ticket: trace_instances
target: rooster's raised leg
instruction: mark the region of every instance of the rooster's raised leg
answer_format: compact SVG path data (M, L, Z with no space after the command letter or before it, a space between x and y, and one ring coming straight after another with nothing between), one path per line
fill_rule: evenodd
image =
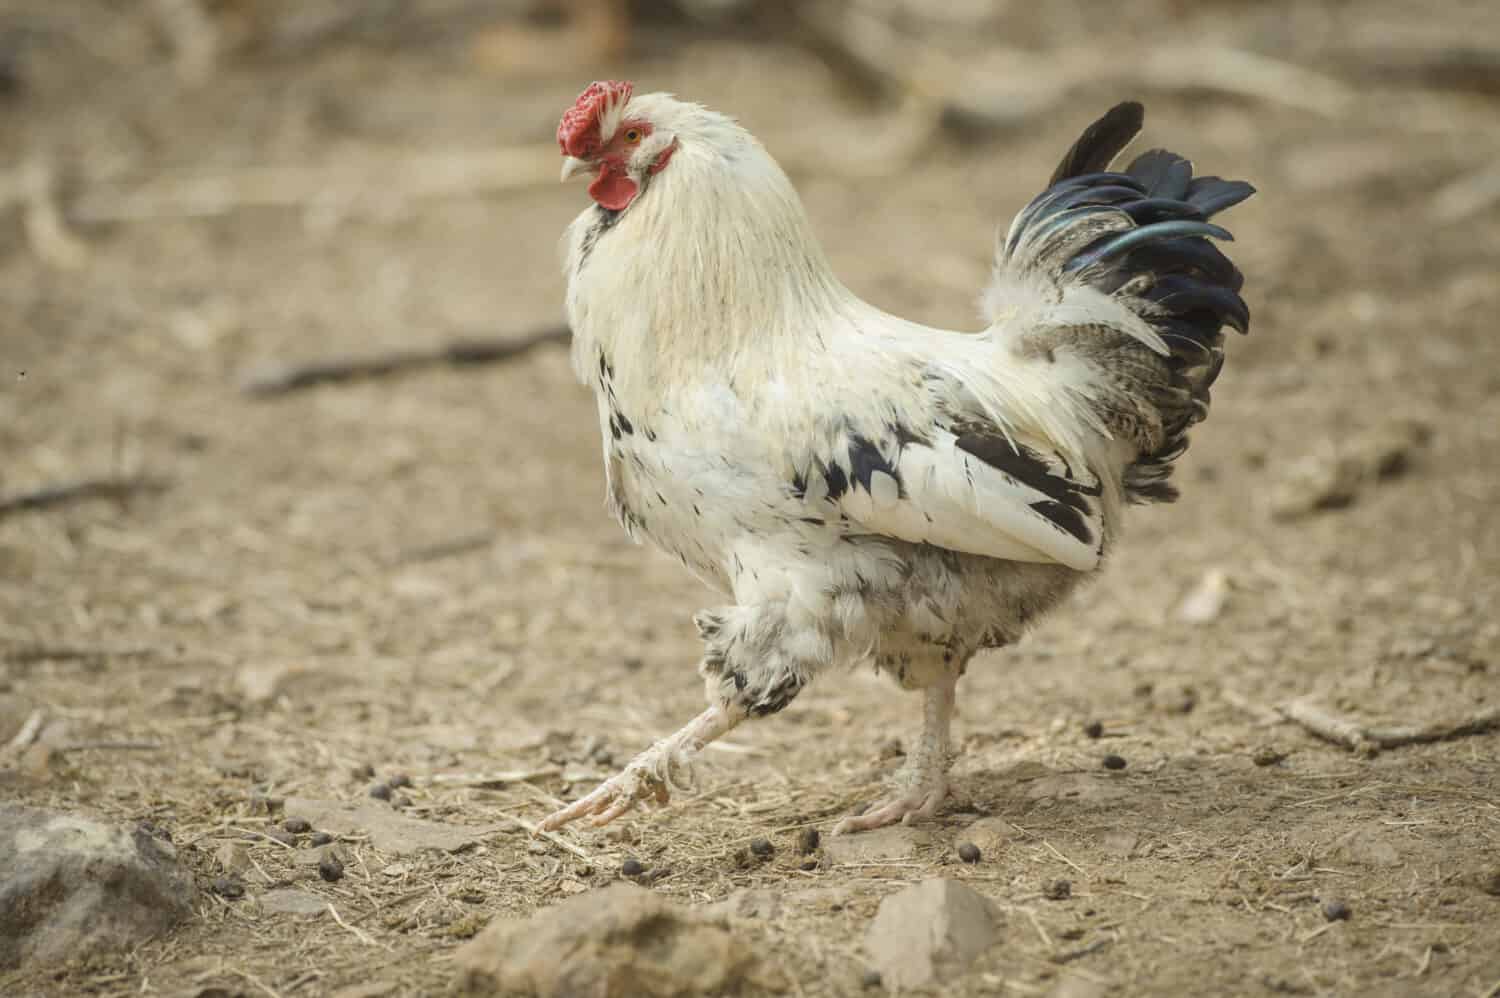
M897 775L895 793L873 805L862 814L846 817L835 826L834 834L869 830L898 822L909 823L915 820L934 816L947 794L947 779L950 724L955 700L956 676L945 676L924 690L924 727L919 743Z
M708 744L735 727L744 716L733 707L714 704L672 735L656 743L633 759L620 773L606 781L588 795L546 817L538 827L543 831L552 830L586 815L591 815L593 826L603 826L628 811L638 802L649 800L664 804L670 799L670 791L690 785L691 759Z

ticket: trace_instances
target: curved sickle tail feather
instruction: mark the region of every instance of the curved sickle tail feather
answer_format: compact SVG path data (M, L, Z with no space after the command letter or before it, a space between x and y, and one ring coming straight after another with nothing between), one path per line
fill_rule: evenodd
M1173 501L1178 493L1169 480L1172 462L1186 450L1188 429L1207 416L1211 388L1224 362L1222 326L1248 332L1250 311L1239 293L1244 280L1239 270L1209 239L1232 240L1232 235L1209 219L1254 194L1251 184L1208 176L1195 177L1189 160L1159 148L1137 156L1123 171L1109 172L1109 165L1141 129L1144 112L1139 102L1119 103L1088 129L1061 161L1049 187L1017 216L1002 247L1000 267L1043 275L1064 289L1081 284L1109 296L1151 327L1155 334L1136 333L1139 342L1164 356L1168 379L1134 379L1129 389L1148 398L1159 413L1161 431L1126 470L1123 485L1133 501Z

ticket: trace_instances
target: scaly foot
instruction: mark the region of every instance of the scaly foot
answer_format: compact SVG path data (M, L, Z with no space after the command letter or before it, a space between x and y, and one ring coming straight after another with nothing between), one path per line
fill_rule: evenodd
M899 822L910 825L914 821L934 817L947 794L947 777L940 766L924 766L912 773L911 781L906 789L873 805L863 813L846 817L835 826L832 834L839 835L883 827Z
M538 827L538 831L551 831L581 817L591 816L594 827L605 825L644 800L664 804L670 800L670 789L682 789L691 786L691 760L703 747L735 726L744 716L721 705L713 705L670 737L658 742L631 761L622 772L606 781L588 795L546 817Z
M538 828L543 831L550 831L584 816L593 816L591 822L595 827L607 824L642 801L654 801L659 804L666 804L670 798L668 783L658 772L662 768L661 743L635 757L618 775L607 780L589 794L570 805L553 813L543 820Z

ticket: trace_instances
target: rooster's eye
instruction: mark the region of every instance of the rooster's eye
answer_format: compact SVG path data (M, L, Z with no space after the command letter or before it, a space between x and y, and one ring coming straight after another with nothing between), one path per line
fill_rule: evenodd
M642 136L641 130L637 128L629 128L624 134L625 141L630 144L636 144L641 140Z

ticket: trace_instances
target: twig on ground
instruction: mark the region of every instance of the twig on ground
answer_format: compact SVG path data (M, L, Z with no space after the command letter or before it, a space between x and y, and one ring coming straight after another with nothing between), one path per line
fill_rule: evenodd
M326 906L334 921L349 932L366 945L374 947L390 949L382 946L366 932L346 922L340 915L332 903L327 903Z
M42 262L59 269L75 270L87 263L89 256L88 246L69 230L57 203L55 195L55 178L50 165L44 159L34 158L22 164L11 177L0 177L0 208L10 201L19 204L27 244Z
M1332 714L1303 698L1280 705L1275 708L1282 717L1299 725L1315 736L1357 752L1373 753L1380 750L1415 744L1448 740L1500 728L1500 708L1492 708L1478 712L1457 721L1405 726L1381 727L1365 727L1354 721Z
M1054 954L1049 957L1050 962L1061 965L1074 961L1098 951L1112 944L1114 940L1109 938L1101 938L1085 946Z
M5 746L2 754L9 755L18 755L27 749L36 740L45 724L45 711L39 708L32 711L15 735Z
M499 816L521 828L534 838L540 836L589 863L593 863L593 857L586 851L563 838L554 832L541 830L538 825L517 816L502 812Z
M464 554L491 546L499 535L493 530L481 530L426 544L404 549L397 553L393 560L395 564L401 565L429 561Z
M109 477L87 478L72 482L44 486L31 490L0 497L0 518L19 512L38 510L93 499L108 499L123 501L139 493L160 492L168 486L163 479L140 476L130 477Z
M572 334L567 326L549 327L522 337L459 340L428 349L411 350L361 357L347 357L253 370L241 380L240 388L243 393L259 397L271 397L321 384L384 376L440 365L459 367L502 362L516 358L541 345L567 342Z
M90 741L67 744L58 747L57 751L61 753L94 750L121 751L154 751L166 748L166 746L159 743L139 741Z
M524 782L541 777L558 775L563 771L557 766L548 766L534 769L461 773L443 773L431 775L428 782L434 785L477 787L495 787Z
M293 208L327 210L379 215L414 200L524 190L557 182L558 154L553 143L480 152L461 150L400 156L374 151L345 162L314 165L227 168L169 171L132 184L102 181L82 193L68 208L68 217L83 224L115 223L218 216L249 208Z
M1442 222L1455 222L1486 210L1500 202L1500 166L1488 164L1451 182L1433 196L1430 208L1430 216Z

